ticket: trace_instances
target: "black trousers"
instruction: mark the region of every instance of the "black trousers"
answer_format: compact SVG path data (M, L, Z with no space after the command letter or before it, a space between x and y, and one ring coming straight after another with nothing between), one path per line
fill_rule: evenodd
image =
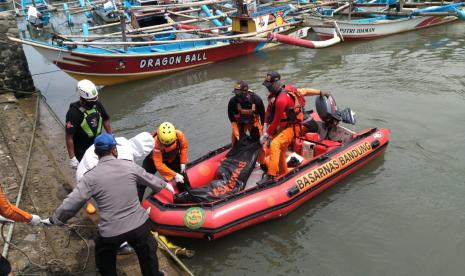
M11 268L10 262L5 258L1 255L0 256L0 275L2 276L6 276L10 274L12 269Z
M164 275L159 269L157 254L156 255L157 246L156 242L151 233L151 223L148 219L144 224L137 228L126 233L113 237L105 237L97 236L95 247L95 258L97 267L102 276L116 276L116 264L117 250L122 243L126 241L134 248L138 258L141 271L143 276L160 276Z
M152 158L152 151L144 160L142 166L148 173L155 174L157 171ZM178 173L181 171L180 164L180 157L178 154L177 157L172 161L174 162L166 163L164 164L169 167L172 170ZM146 186L141 185L137 183L137 188L139 200L140 202L144 199L143 198L145 192Z

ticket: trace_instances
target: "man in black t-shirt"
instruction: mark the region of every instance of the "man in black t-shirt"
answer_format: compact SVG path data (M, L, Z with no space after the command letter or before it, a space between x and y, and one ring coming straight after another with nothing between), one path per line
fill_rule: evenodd
M102 127L106 130L107 133L112 133L109 117L103 106L98 100L98 92L95 85L90 80L80 80L77 85L77 91L80 97L79 101L71 103L68 111L66 115L66 142L69 158L69 164L71 168L76 168L83 156L86 150L93 144L95 137L102 133Z
M263 102L261 98L248 88L248 84L243 81L239 81L235 84L233 92L234 96L229 100L228 107L228 117L230 121L232 130L232 137L231 135L232 144L241 139L239 138L248 132L251 136L255 131L255 136L258 135L258 139L262 133L262 128L265 114L265 110Z

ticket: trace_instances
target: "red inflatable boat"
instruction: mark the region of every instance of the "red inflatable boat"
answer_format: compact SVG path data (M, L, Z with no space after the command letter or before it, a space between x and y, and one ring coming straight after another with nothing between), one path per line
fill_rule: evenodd
M250 176L244 189L237 193L222 199L209 202L186 204L173 204L173 194L166 190L151 196L143 202L143 208L150 208L150 216L156 230L165 235L212 239L220 237L258 223L285 215L340 180L364 165L369 161L382 153L388 145L390 131L386 129L371 128L357 134L338 125L338 131L341 138L336 141L330 140L319 140L319 135L312 133L306 133L302 139L306 141L313 141L315 146L313 158L304 159L298 167L289 169L288 173L268 185L260 187L257 184L263 173L259 167L255 168ZM216 177L217 169L221 161L231 148L227 146L212 152L188 165L187 174L190 180L190 184L193 188L205 186ZM299 147L295 147L296 153L300 154Z

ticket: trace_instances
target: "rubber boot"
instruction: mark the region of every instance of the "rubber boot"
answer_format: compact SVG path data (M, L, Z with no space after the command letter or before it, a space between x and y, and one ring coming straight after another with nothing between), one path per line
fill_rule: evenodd
M275 177L268 174L264 174L263 178L259 181L257 182L257 186L261 188L264 187L268 186L274 183L275 181Z

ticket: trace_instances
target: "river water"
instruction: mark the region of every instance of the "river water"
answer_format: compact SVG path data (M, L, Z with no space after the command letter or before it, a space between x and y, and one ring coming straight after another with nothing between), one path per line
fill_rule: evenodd
M465 89L465 24L457 23L360 43L346 43L325 49L315 50L283 46L240 58L165 76L102 89L100 98L111 116L112 125L117 135L130 137L142 131L153 131L158 124L168 120L185 132L190 143L190 160L229 142L230 129L226 109L234 82L243 78L260 96L266 96L261 82L266 72L271 69L279 71L284 79L301 87L313 87L331 91L340 107L350 107L356 111L358 120L355 131L370 127L391 128L391 141L385 153L349 177L338 183L285 217L257 225L213 242L176 239L179 244L196 250L196 257L185 262L198 275L465 275L465 169L464 123ZM42 90L53 109L63 119L69 103L77 99L74 89L76 81L62 72L39 74L57 69L33 50L25 47L36 85ZM308 99L308 108L313 107L313 99Z

